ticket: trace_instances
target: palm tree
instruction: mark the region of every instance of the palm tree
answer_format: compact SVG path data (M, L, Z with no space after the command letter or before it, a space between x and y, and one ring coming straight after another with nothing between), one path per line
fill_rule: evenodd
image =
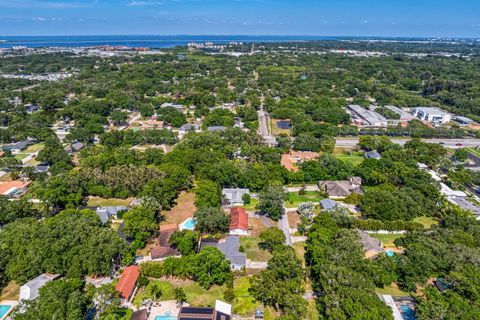
M183 305L184 302L186 302L186 295L183 289L184 288L178 287L174 289L174 295L178 305L180 306Z
M148 287L148 293L156 302L162 295L162 290L159 284L154 282L152 282Z

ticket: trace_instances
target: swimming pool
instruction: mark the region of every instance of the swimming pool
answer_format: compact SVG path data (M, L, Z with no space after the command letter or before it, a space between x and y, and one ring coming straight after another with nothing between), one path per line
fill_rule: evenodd
M0 305L0 319L4 319L2 318L8 313L12 306L8 305Z
M188 218L188 219L184 221L184 222L180 224L179 229L182 230L194 230L196 223L196 221L192 218Z
M404 304L400 306L400 311L404 320L416 320L416 315L415 310L411 309L413 308L408 305Z
M393 257L394 256L394 252L390 250L388 250L387 252L386 250L386 255L389 257Z
M172 316L171 313L167 311L164 315L160 315L155 317L155 320L177 320L177 317L176 316Z

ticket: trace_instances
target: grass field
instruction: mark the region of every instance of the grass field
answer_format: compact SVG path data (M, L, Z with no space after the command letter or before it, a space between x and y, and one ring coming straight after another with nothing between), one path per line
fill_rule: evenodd
M242 206L246 209L245 210L249 211L253 211L257 210L255 208L258 203L258 199L252 198L251 199L250 204Z
M272 119L271 120L270 125L272 133L275 136L282 134L286 134L287 136L291 136L292 132L292 130L290 129L282 129L277 126L277 123L282 120Z
M299 193L297 192L292 192L288 194L288 199L289 200L285 201L285 206L288 208L297 208L300 203L309 202L314 202L316 205L322 198L319 192L315 191L306 191L304 195L299 195Z
M359 152L354 152L348 153L350 152L344 152L338 151L333 153L336 158L345 162L350 162L352 165L356 166L360 165L363 161L364 157L363 153Z
M243 250L246 254L247 255L247 259L250 259L254 261L267 261L271 258L271 254L268 252L259 248L257 244L261 241L259 237L250 236L248 237L241 237L240 240L240 245Z
M188 218L192 217L195 211L194 196L194 192L182 192L176 201L177 205L170 210L166 211L162 211L162 213L165 217L165 221L162 222L161 225L168 224L180 224Z
M413 221L421 224L427 229L431 228L433 225L437 225L439 223L435 218L431 217L421 216L423 217L416 217Z
M394 240L401 237L403 235L399 234L385 234L373 233L369 233L370 236L381 241L384 247L395 247Z
M108 199L97 197L90 197L88 200L87 205L92 207L99 206L127 206L131 203L132 199L131 198L123 199L112 198Z
M26 150L25 148L24 153L35 153L43 149L44 145L43 143L40 143L29 146Z
M0 301L5 300L18 300L19 298L20 286L18 285L13 281L12 281L8 283L8 284L0 293Z
M395 296L399 297L408 296L410 295L408 293L401 290L400 290L396 284L393 284L389 286L385 286L384 288L376 288L375 291L378 294Z
M139 290L133 301L134 305L139 306L144 299L151 298L148 293L148 286L152 286L152 283L156 283L161 287L162 294L159 300L161 301L168 300L174 300L174 289L181 286L184 290L187 298L187 302L192 305L202 307L214 306L216 298L217 299L223 300L223 294L225 290L225 286L215 286L207 290L203 289L198 283L192 281L170 280L151 280L149 284L146 288Z
M30 156L30 154L24 153L18 153L20 154L16 154L14 157L18 160L21 161L25 158L29 156Z

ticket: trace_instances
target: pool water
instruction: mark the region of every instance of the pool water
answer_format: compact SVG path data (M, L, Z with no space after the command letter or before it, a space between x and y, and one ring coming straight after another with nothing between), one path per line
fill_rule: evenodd
M393 257L394 256L394 252L390 250L388 250L387 252L386 250L386 255L389 257Z
M161 316L157 316L156 315L155 320L177 320L177 317L169 315L162 315Z
M401 305L400 307L400 311L402 315L404 320L416 320L416 316L415 312L410 306L406 305Z
M11 308L11 306L9 305L0 305L0 319L1 319L8 313Z
M291 129L292 127L291 122L286 120L281 120L283 121L278 121L277 123L277 127L281 129Z
M182 227L184 228L182 229L193 230L196 224L195 220L191 218L188 219L184 222Z

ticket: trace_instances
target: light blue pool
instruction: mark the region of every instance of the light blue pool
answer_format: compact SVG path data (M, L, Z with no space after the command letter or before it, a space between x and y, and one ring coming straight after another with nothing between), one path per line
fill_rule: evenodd
M194 230L196 223L196 222L193 218L189 218L183 222L180 226L180 229L183 230Z
M4 319L2 318L8 313L11 308L11 306L9 305L0 305L0 319Z
M177 317L176 316L172 316L169 312L165 313L164 315L160 315L155 317L155 320L177 320Z
M394 252L390 250L388 250L387 252L386 250L386 255L389 257L393 257L394 256Z
M402 315L404 320L416 320L416 315L415 310L414 310L408 305L401 305L400 307L400 311Z

